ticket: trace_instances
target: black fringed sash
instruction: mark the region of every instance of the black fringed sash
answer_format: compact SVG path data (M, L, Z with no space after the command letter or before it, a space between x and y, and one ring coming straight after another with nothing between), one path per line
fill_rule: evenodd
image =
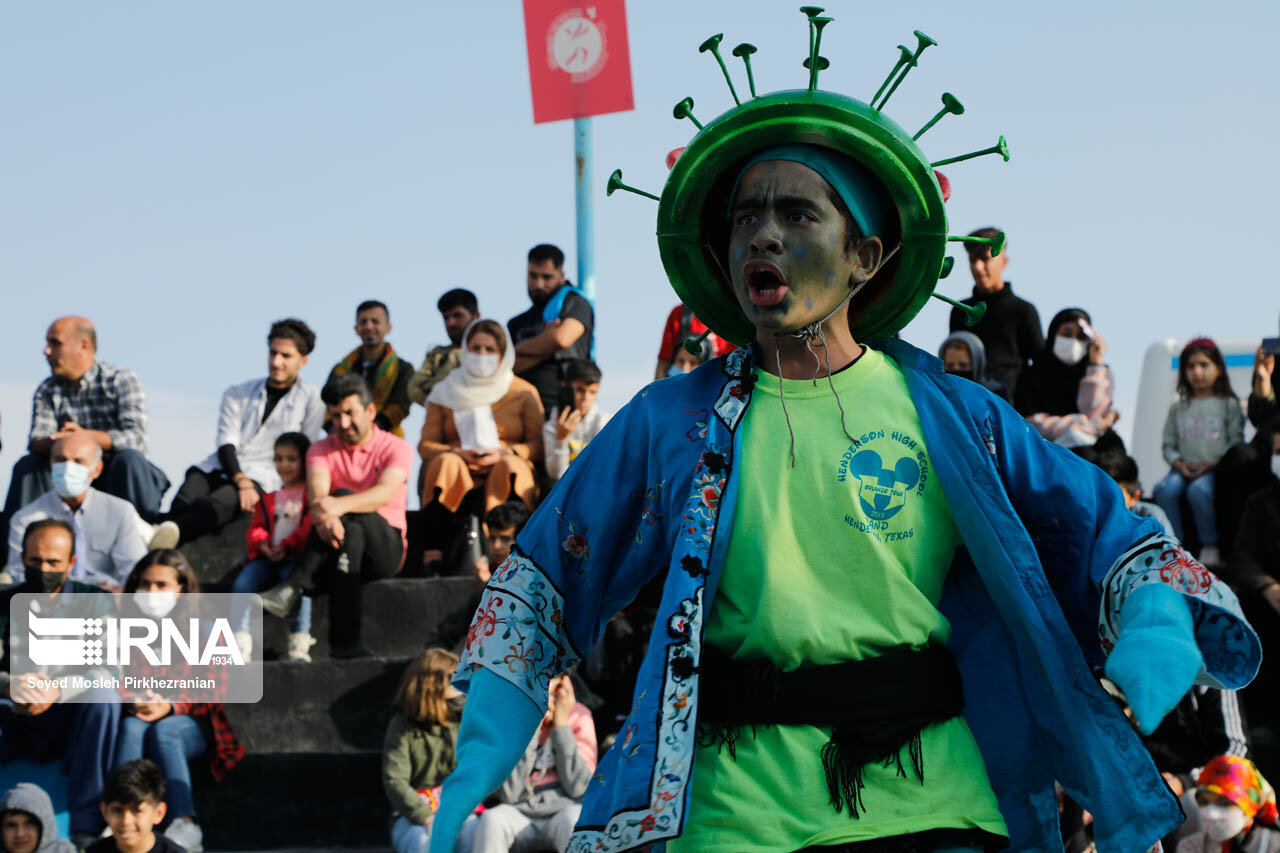
M744 726L777 725L808 725L832 728L831 736L821 753L831 805L839 812L846 808L854 819L862 812L863 767L874 762L886 767L896 765L899 776L906 776L901 753L906 747L911 768L923 786L924 772L920 733L925 727L960 715L964 706L960 672L949 649L933 645L922 651L903 650L868 659L782 672L766 659L734 660L718 647L703 645L699 683L699 745L725 745L736 760L736 744Z

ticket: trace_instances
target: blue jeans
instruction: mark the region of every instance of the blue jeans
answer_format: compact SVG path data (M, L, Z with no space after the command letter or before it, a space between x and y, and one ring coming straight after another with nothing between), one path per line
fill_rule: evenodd
M392 845L396 853L427 853L429 847L430 831L423 825L414 823L402 816L397 816L391 829Z
M246 564L234 580L231 590L234 593L256 593L274 586L288 578L294 570L296 564L292 559L275 563L262 556ZM291 632L310 634L312 621L312 597L305 595L301 599L298 610L292 622ZM250 612L247 606L235 621L234 631L250 631Z
M1214 472L1208 473L1189 481L1176 471L1171 471L1154 487L1154 499L1170 519L1176 538L1183 541L1184 523L1180 503L1181 498L1185 494L1191 507L1196 529L1202 546L1217 546L1216 514L1214 503Z
M196 812L192 796L189 760L205 753L208 747L206 738L197 721L186 714L172 714L150 724L131 715L123 715L120 736L116 751L116 766L128 761L146 757L160 766L165 778L165 798L170 818L188 817L194 819Z

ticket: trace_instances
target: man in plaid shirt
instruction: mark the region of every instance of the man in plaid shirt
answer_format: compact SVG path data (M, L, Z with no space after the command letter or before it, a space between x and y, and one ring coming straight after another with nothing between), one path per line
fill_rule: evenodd
M159 511L161 498L170 485L166 475L145 457L147 417L145 395L135 373L96 360L97 339L93 324L85 317L69 316L56 319L47 331L44 353L52 374L39 385L34 394L27 455L15 463L3 514L5 521L20 509L55 488L49 456L54 440L77 433L89 435L104 451L104 471L92 484L105 492L130 501L145 519L153 519ZM74 480L78 471L59 472L69 481Z

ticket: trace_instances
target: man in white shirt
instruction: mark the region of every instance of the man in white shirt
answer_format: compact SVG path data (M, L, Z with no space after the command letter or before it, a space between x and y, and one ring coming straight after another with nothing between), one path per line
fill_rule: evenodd
M8 535L8 563L5 570L15 582L21 583L26 576L21 554L23 537L28 525L49 518L67 521L75 532L75 561L71 579L107 588L118 589L139 559L146 554L152 527L143 521L132 503L89 486L103 472L103 450L92 438L82 433L74 433L56 440L51 449L52 475L54 489L19 510L10 520Z
M219 530L241 512L251 512L259 500L259 491L272 492L281 486L273 461L275 439L287 432L299 432L313 439L319 435L325 411L317 388L300 379L299 374L315 344L315 335L303 321L291 318L275 322L268 333L269 376L229 387L222 396L215 452L198 465L187 470L184 483L175 496L165 521L157 529L151 548L172 548L196 538Z

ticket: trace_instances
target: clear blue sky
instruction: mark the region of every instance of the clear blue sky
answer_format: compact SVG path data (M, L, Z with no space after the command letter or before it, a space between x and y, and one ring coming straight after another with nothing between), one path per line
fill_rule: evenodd
M264 373L266 327L273 318L298 314L316 328L320 342L305 375L315 382L356 342L351 326L355 303L378 297L392 306L393 344L414 362L443 337L434 299L449 286L473 288L485 313L504 320L525 307L524 253L534 242L557 242L575 259L571 124L533 125L520 3L306 2L183 4L120 1L106 4L5 4L0 10L0 262L6 318L0 342L1 487L25 440L31 390L48 371L39 352L49 319L70 312L88 314L100 328L102 359L136 369L151 395L153 453L173 478L212 447L217 400L224 386ZM1278 5L1269 2L881 3L829 2L823 86L867 98L918 27L938 40L896 95L888 112L910 129L934 114L944 88L962 98L967 114L946 119L925 138L926 152L939 157L983 147L1006 134L1014 160L985 159L949 167L953 232L997 223L1010 234L1008 278L1047 318L1064 305L1086 306L1111 346L1124 417L1131 419L1141 354L1153 340L1202 333L1228 337L1275 335L1280 289L1275 283L1275 165ZM704 120L732 103L712 59L695 48L712 32L759 45L754 64L760 91L801 86L808 36L796 2L633 0L628 9L636 110L595 119L599 351L607 406L619 407L651 373L663 317L676 300L664 277L653 236L656 204L630 196L603 197L603 177L622 166L630 182L657 192L665 178L664 155L687 140L692 126L669 117L672 104L690 94ZM946 310L935 305L908 326L904 337L932 350L945 332ZM971 286L962 263L945 290L962 297Z

